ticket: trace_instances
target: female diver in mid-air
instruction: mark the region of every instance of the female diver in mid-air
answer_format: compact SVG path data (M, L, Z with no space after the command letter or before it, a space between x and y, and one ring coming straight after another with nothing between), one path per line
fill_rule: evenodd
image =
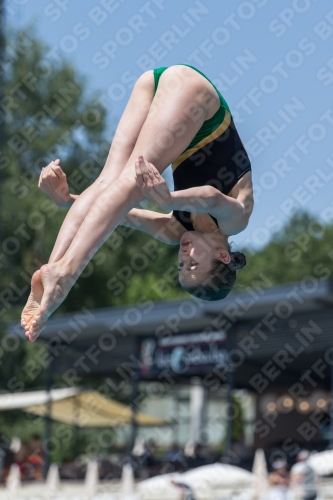
M63 301L91 258L119 224L142 230L168 244L180 244L179 257L179 279L182 287L197 297L208 300L222 299L230 292L236 277L236 271L246 264L245 256L238 252L231 252L227 237L239 233L247 226L253 207L253 196L250 161L237 132L227 104L219 92L206 76L191 66L182 64L146 72L137 81L117 129L104 167L96 181L79 196L68 195L64 203L56 186L66 188L67 182L58 160L43 168L40 179L40 187L60 205L68 205L70 209L60 230L48 263L33 275L31 292L22 314L21 323L30 341L34 341L45 326L47 319ZM164 214L133 208L146 197L170 213ZM171 193L160 173L172 162L175 191Z

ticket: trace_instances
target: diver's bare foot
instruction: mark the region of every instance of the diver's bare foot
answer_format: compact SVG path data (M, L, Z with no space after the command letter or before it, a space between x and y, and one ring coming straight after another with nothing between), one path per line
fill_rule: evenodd
M26 336L29 336L28 330L33 319L35 315L39 309L44 290L43 285L41 279L40 272L38 269L33 275L31 281L31 291L27 302L22 312L21 317L21 325L26 331Z
M34 341L45 326L48 318L61 304L69 292L74 282L70 276L65 274L58 263L43 265L40 271L40 276L44 292L38 308L29 324L28 330L29 334L29 340Z

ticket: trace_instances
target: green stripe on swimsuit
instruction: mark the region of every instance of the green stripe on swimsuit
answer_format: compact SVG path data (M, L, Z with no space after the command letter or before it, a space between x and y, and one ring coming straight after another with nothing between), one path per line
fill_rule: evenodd
M206 75L196 68L187 64L181 64L181 65L189 67L196 71L209 81L212 84L220 98L220 107L214 116L204 122L202 126L193 139L189 145L184 151L186 151L194 146L217 129L219 125L223 122L225 115L225 109L230 113L229 107L225 100L219 91L213 83L208 79ZM154 93L156 93L160 77L163 73L169 67L160 67L153 70L154 78Z

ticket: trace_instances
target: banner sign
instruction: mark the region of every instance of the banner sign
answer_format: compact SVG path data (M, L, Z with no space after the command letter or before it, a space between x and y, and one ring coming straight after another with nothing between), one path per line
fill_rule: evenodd
M226 345L227 337L226 333L222 331L216 332L206 332L171 336L160 339L152 338L146 338L140 342L140 371L141 377L146 377L157 376L163 372L168 371L176 375L188 376L209 373L214 366L224 367L227 363L227 352Z

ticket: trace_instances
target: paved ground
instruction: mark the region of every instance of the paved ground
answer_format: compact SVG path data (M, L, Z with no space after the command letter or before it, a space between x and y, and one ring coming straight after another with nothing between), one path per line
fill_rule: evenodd
M59 492L52 494L44 484L32 483L34 484L23 485L17 495L13 492L8 491L4 487L0 487L0 500L96 500L125 500L121 493L119 484L107 482L109 483L100 484L95 496L89 498L88 493L83 483L62 484ZM237 489L232 489L209 492L197 498L197 500L252 500L251 492ZM319 485L319 493L318 500L333 500L333 478L322 480ZM159 496L137 497L137 500L180 500L179 493L178 496L163 499ZM287 500L297 500L291 494ZM270 500L268 493L267 500ZM265 498L260 500L266 500Z

